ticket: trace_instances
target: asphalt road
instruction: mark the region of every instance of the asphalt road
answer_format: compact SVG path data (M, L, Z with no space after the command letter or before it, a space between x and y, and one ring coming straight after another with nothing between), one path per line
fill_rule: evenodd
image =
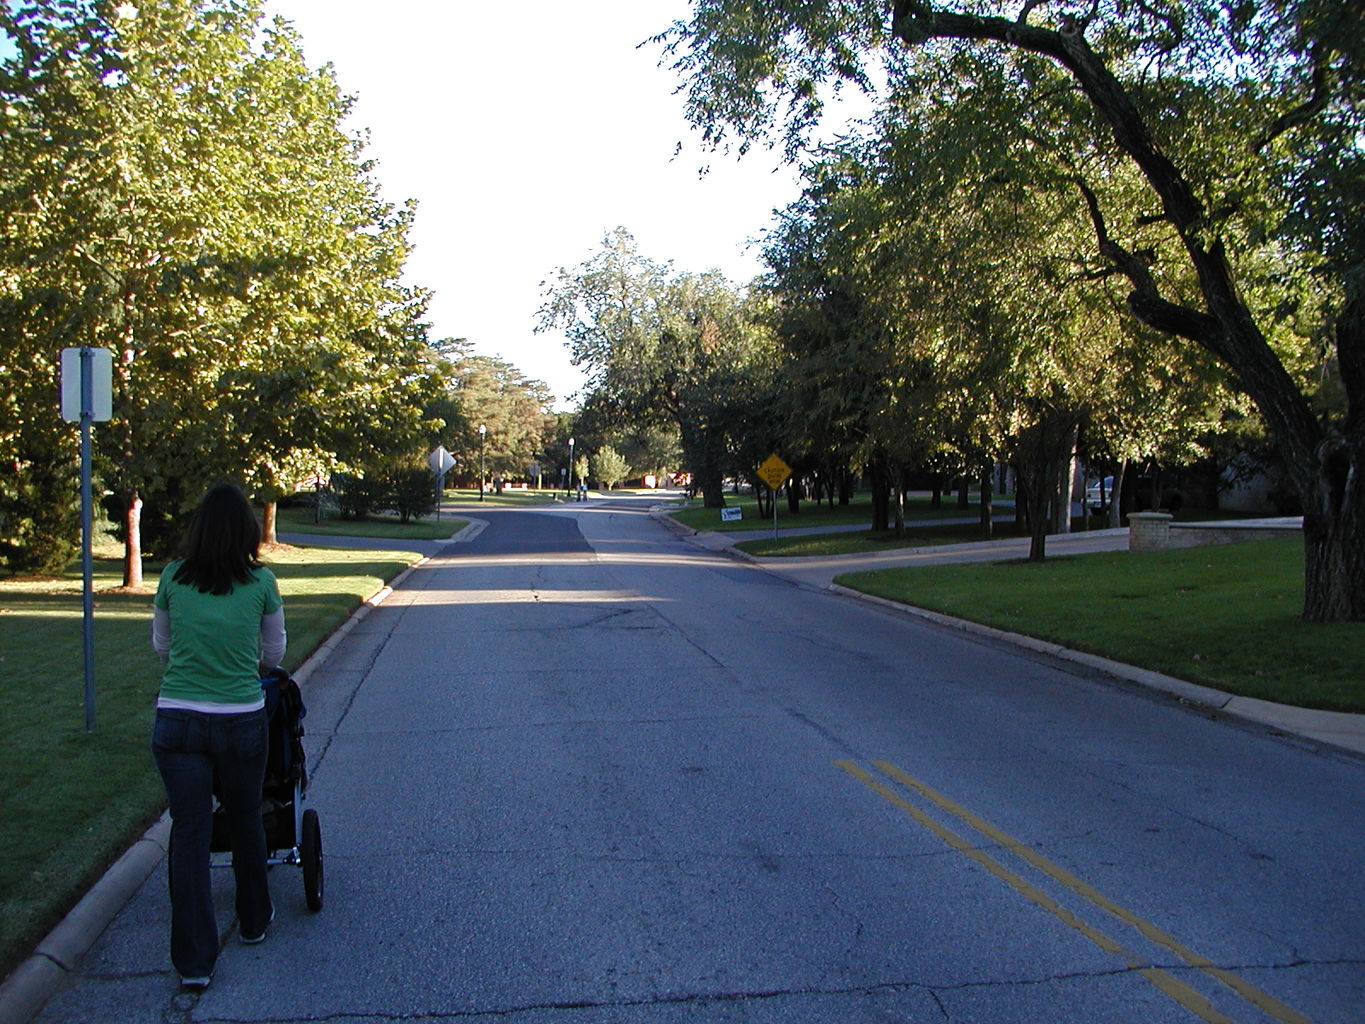
M1194 712L1179 703L777 576L678 540L631 501L545 511L488 511L489 526L470 543L446 547L356 627L308 684L308 747L327 860L326 907L307 912L298 870L281 866L271 876L279 915L265 944L245 948L230 929L213 986L201 996L179 994L167 959L165 879L155 872L38 1020L46 1022L510 1022L514 1024L642 1024L646 1022L1157 1024L1195 1021L1360 1024L1365 1010L1365 760ZM221 920L230 923L230 873L219 873Z

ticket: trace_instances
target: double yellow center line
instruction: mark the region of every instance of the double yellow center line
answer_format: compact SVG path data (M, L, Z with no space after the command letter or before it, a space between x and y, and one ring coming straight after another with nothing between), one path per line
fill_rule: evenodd
M883 776L916 794L1022 860L1041 873L1138 932L1147 939L1232 990L1241 999L1282 1024L1314 1024L1311 1019L1236 975L1183 945L1165 931L1119 905L1082 880L887 761L872 762ZM951 847L986 870L1146 978L1155 987L1209 1024L1238 1024L1217 1009L1208 998L1186 982L1159 968L1066 908L1046 892L977 847L870 772L852 761L842 760L834 764Z

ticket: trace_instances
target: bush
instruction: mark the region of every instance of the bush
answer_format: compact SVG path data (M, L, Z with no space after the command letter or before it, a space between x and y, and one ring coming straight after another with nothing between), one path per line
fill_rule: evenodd
M80 544L79 476L74 464L53 459L45 467L36 461L8 479L0 490L0 561L12 574L53 575L62 572L78 552Z
M332 479L333 486L337 491L337 500L341 518L349 520L364 520L372 513L384 505L384 488L378 472L367 476L348 474L335 474Z
M393 511L405 523L434 511L436 506L433 476L428 469L391 466L372 468L364 476L336 474L333 478L341 518L349 520L362 520L379 511Z
M420 468L395 468L383 476L389 498L386 504L399 515L401 522L406 523L415 518L419 519L423 516L434 512L436 507L434 475L428 470Z

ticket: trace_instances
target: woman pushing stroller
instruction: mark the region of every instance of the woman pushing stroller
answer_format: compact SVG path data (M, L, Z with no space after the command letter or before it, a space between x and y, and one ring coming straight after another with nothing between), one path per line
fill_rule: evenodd
M275 576L258 561L261 531L250 502L236 486L220 483L207 492L192 517L181 557L165 567L155 597L151 643L164 664L152 741L154 757L165 786L172 823L168 864L172 907L171 958L184 986L201 989L210 983L220 944L209 875L215 778L231 841L236 910L243 943L262 942L275 913L268 888L266 838L260 811L268 748L267 716L260 680L282 660L287 645L283 608Z

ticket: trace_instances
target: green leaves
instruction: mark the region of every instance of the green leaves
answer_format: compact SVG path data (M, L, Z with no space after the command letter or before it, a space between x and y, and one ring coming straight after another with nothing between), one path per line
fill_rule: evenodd
M428 431L421 412L441 389L440 374L428 357L424 324L425 296L400 283L412 213L383 202L361 156L361 144L342 127L348 106L330 73L309 70L294 32L285 23L263 26L261 0L166 0L141 6L45 1L0 7L0 23L15 41L17 55L0 68L0 182L3 186L0 287L38 315L0 325L0 361L27 364L65 344L89 342L118 352L116 418L97 432L104 486L145 499L147 522L174 519L215 476L240 479L272 497L313 472L417 450ZM48 403L37 403L15 431L37 437Z
M461 463L460 474L471 479L481 463L488 475L522 476L530 465L538 461L550 447L555 421L549 410L553 400L544 383L524 377L514 366L499 358L475 354L470 343L462 339L442 341L438 347L446 367L448 393L455 415L438 436Z
M746 392L746 375L760 367L771 344L747 297L717 273L678 273L641 255L628 231L620 227L605 238L598 252L576 268L559 270L556 282L545 289L541 329L561 328L570 339L574 361L589 367L592 392L603 395L640 428L663 423L678 428L687 463L708 493L707 505L720 502L720 476L750 400Z

